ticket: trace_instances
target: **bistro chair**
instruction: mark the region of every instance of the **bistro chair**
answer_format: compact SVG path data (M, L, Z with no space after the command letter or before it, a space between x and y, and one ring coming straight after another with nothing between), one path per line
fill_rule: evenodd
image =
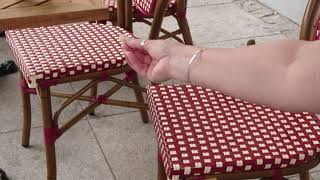
M133 22L142 22L147 24L151 26L150 34L149 35L149 39L160 39L173 38L182 43L192 45L193 43L188 23L186 16L187 0L132 0ZM109 18L108 20L114 23L118 20L116 14L118 8L117 4L117 0L104 0L104 3L108 10ZM161 28L164 17L168 16L173 16L177 21L179 29L173 32L170 32L162 28ZM179 34L182 34L183 40L178 37ZM165 35L159 37L160 31ZM148 19L153 19L151 23Z
M186 179L213 179L218 180L258 178L280 180L289 175L299 174L301 180L310 180L309 171L320 163L320 119L316 114L305 112L286 112L247 102L224 94L218 91L192 85L150 85L147 89L147 94L150 110L156 133L158 145L158 180L169 179L175 180ZM307 40L315 40L319 39L320 0L309 0L302 25L300 39Z
M29 145L31 122L31 112L30 95L32 94L40 97L42 115L43 119L43 132L47 166L47 180L55 180L57 171L56 166L55 143L64 133L89 113L93 112L95 108L102 104L112 105L116 106L136 108L140 110L143 122L148 122L147 107L141 94L147 90L140 87L137 75L127 64L121 46L119 36L125 34L131 36L130 32L121 27L101 24L79 23L46 27L12 30L6 31L6 35L7 41L16 59L16 63L21 71L21 78L20 83L22 100L23 114L24 119L23 123L22 146L28 147ZM75 100L89 101L89 105L62 125L58 123L60 114ZM83 80L89 80L91 81L74 94L59 92L55 92L50 90L52 86L73 82ZM108 98L124 86L129 87L133 89L136 96L137 102L124 101ZM101 81L109 81L117 83L107 91L97 96L96 86ZM55 111L51 108L51 96L61 97L65 99L61 106ZM126 74L123 79L112 77L118 74ZM118 13L124 13L124 9L118 9ZM91 96L83 94L90 90Z

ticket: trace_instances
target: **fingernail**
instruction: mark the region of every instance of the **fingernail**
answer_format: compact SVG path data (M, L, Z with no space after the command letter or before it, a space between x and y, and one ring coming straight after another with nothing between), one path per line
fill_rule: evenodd
M128 34L124 34L119 36L119 40L124 43L126 43L127 42L129 37L128 38Z
M119 37L119 41L123 42L124 43L125 43L128 36L127 34L121 34Z

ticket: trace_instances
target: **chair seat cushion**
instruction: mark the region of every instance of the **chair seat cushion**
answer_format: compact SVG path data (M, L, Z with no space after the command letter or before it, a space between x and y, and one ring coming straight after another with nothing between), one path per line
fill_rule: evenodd
M179 179L183 177L211 175L215 174L237 172L265 170L284 168L300 165L313 160L319 155L320 149L320 122L318 118L315 114L307 113L295 113L285 112L254 104L225 95L217 91L203 88L198 86L186 85L170 85L168 86L160 85L149 86L147 91L150 110L154 124L158 141L159 149L167 175L172 179Z
M111 26L100 24L72 24L70 25L63 25L47 27L22 29L20 30L12 30L6 31L7 40L12 51L16 58L16 62L19 66L30 88L33 88L37 86L38 81L56 79L88 73L102 71L123 66L127 64L120 44L119 35L129 33L120 27Z
M136 5L136 1L134 0L132 2L133 7L133 11L139 13L139 15L148 16L152 15L151 14L152 8L153 7L149 6L145 9L138 9L138 7ZM105 7L107 7L109 12L116 12L117 8L117 0L103 0ZM168 6L168 9L171 10L175 7L176 7L176 0L171 0ZM140 1L137 3L149 3L150 0L142 0L144 1ZM175 11L169 11L172 13Z

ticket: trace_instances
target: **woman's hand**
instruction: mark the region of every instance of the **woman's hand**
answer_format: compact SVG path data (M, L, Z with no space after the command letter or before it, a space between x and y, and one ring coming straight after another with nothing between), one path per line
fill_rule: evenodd
M141 39L127 38L123 46L124 52L129 65L140 75L146 78L152 82L162 82L171 79L176 79L184 81L186 80L187 72L188 60L196 50L196 48L190 46L186 46L172 40L147 40L143 46L141 44Z

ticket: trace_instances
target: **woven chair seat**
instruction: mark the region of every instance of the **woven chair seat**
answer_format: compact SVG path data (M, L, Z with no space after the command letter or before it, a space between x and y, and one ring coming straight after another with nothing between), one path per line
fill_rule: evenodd
M49 80L89 73L102 71L123 66L127 64L121 46L119 39L119 35L128 33L124 29L114 26L109 26L101 24L74 24L70 25L63 25L47 27L22 29L23 30L14 30L6 31L7 40L16 58L16 62L20 68L31 89L37 87L37 82L41 80Z
M139 8L136 6L136 2L137 1L133 0L132 3L133 8L132 8L134 12L140 12L139 14L141 15L150 16L154 6L151 6L150 2L152 2L149 0L143 0L138 2L138 3L143 4L147 3L150 5L144 9L142 8L137 9ZM117 0L103 0L104 4L108 9L109 12L116 12L117 10ZM169 10L171 10L175 7L176 3L176 0L171 0L168 6ZM174 13L174 11L170 11L168 12Z
M274 110L267 107L257 105L228 96L216 91L196 86L186 85L173 85L169 86L159 85L154 86L149 86L147 91L150 110L154 124L159 145L159 153L163 161L166 172L169 178L174 180L187 177L211 175L225 173L265 170L293 167L312 161L319 155L320 149L320 122L316 114L306 113L293 113Z

